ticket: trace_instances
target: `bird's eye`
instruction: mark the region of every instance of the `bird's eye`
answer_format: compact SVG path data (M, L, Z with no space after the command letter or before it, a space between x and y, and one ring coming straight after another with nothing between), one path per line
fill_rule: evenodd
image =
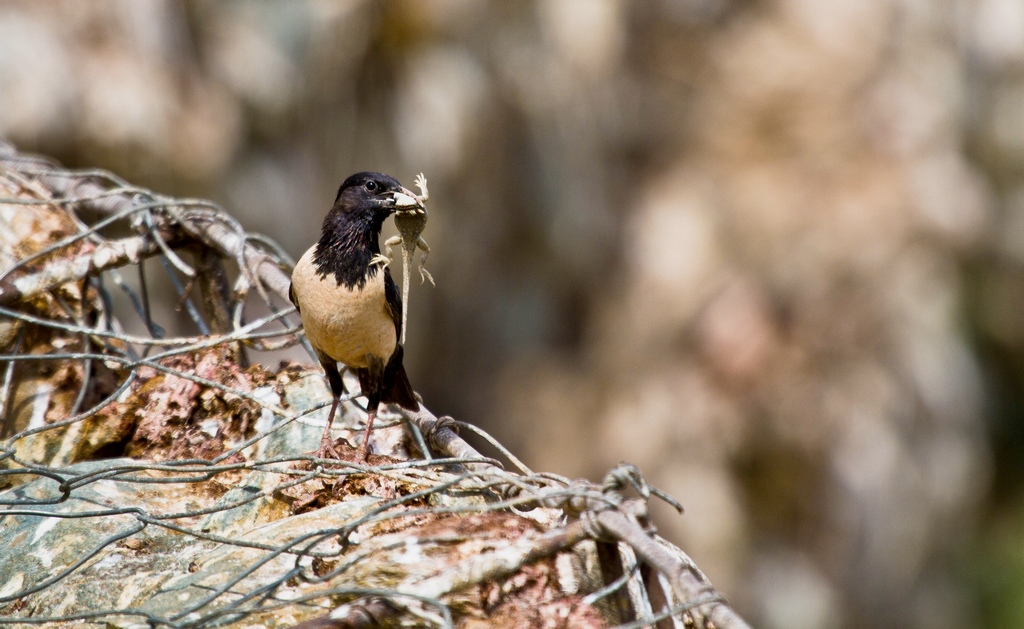
M368 181L365 185L365 187L368 191L373 192L377 190L378 189L378 185L376 182L372 181Z

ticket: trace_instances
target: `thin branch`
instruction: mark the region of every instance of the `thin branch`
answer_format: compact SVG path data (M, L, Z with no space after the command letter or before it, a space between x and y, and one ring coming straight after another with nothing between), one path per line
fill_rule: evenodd
M664 574L678 599L684 603L708 601L694 607L689 613L702 619L704 626L722 629L748 629L750 625L732 609L692 561L685 561L669 550L641 527L635 519L629 516L622 510L604 510L596 514L594 522L603 534L631 546L638 557Z
M138 188L129 188L126 183L107 173L91 173L87 175L61 170L44 162L39 165L37 177L40 183L60 198L52 202L79 202L105 214L115 214L132 210ZM273 257L250 243L244 231L232 230L221 221L209 220L184 220L181 225L190 233L225 256L237 259L244 263L243 271L259 278L258 289L265 287L284 300L288 299L290 279ZM25 161L8 142L0 142L0 163L12 169L24 169ZM125 192L114 193L95 181L102 177L124 186ZM210 207L210 202L202 202L205 206Z
M95 246L94 250L69 257L50 259L39 268L30 272L20 272L0 278L0 305L6 305L35 296L40 293L70 282L79 281L106 270L139 263L142 259L160 252L156 243L143 234L118 240L105 241Z

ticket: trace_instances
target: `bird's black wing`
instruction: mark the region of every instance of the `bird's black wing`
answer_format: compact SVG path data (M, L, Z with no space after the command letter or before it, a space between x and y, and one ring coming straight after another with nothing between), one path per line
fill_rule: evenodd
M417 399L402 363L404 354L404 349L399 343L384 369L382 381L382 393L380 401L387 403L395 403L407 409L415 411L419 408Z
M412 387L404 370L403 361L404 351L401 344L396 343L396 348L385 367L383 377L383 388L381 400L386 403L395 403L407 409L418 410L418 404ZM391 277L390 270L385 267L384 271L385 295L390 315L395 324L396 334L396 339L401 337L401 322L402 302L399 289Z
M388 268L384 268L385 297L390 313L392 319L395 325L397 338L401 338L402 300L399 288L392 278Z

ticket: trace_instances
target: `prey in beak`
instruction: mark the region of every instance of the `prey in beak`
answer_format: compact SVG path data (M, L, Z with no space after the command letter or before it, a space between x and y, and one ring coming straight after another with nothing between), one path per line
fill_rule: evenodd
M395 210L394 219L399 235L388 239L385 243L385 256L381 256L390 263L392 252L391 247L400 244L402 249L403 273L402 315L400 344L404 345L406 336L409 286L409 279L413 258L417 249L424 251L419 267L422 282L428 279L434 286L434 280L424 267L430 248L421 235L427 222L428 214L424 204L429 197L426 179L422 173L417 176L415 183L422 193L418 195L403 187L400 192L395 192Z
M396 212L414 211L418 209L425 211L424 202L426 198L416 194L406 188L402 187L400 191L394 193L394 208Z

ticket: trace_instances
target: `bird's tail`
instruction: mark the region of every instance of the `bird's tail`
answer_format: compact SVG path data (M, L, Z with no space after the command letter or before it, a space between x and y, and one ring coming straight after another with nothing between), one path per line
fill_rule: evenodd
M402 363L404 351L402 345L398 345L394 353L385 368L382 397L381 401L385 403L395 403L404 408L415 411L419 409L419 405Z

